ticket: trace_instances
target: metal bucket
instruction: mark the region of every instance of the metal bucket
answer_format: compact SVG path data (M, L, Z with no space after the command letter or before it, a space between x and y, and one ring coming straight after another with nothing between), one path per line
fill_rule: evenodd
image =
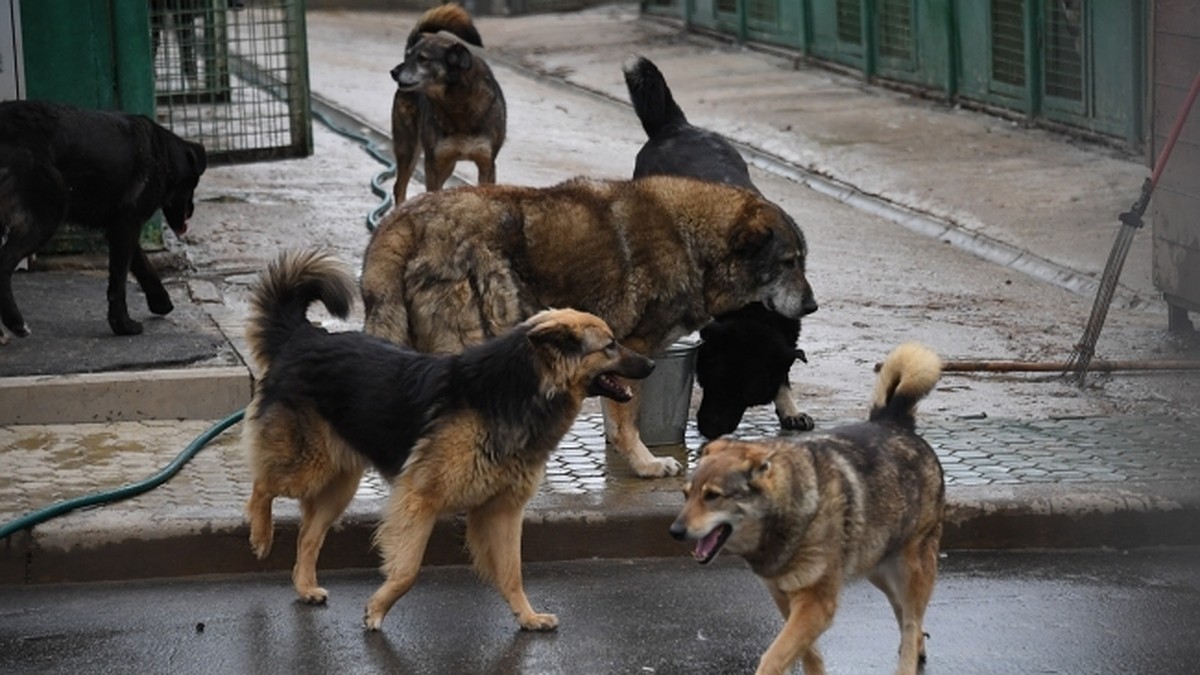
M648 446L683 445L691 402L697 354L701 341L697 335L693 334L680 339L655 357L656 367L653 373L643 381L638 425L641 439Z

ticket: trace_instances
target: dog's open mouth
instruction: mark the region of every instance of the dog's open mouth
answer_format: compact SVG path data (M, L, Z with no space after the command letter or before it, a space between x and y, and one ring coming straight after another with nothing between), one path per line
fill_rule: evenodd
M697 541L693 554L694 558L701 564L706 564L715 558L731 534L733 529L730 524L722 524L715 528L706 535Z
M591 396L603 396L619 402L628 402L632 397L632 392L629 387L622 384L613 373L601 373L592 380L589 386L588 393Z

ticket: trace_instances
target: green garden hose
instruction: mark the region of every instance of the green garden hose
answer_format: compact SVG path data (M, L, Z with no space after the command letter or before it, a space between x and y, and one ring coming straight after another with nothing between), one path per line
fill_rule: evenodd
M0 527L0 541L19 531L31 528L53 518L77 509L106 504L142 494L162 484L172 477L209 442L220 433L243 419L245 411L239 410L214 425L195 439L168 465L147 479L109 491L97 493L63 501L29 513Z
M63 501L24 515L0 527L0 541L17 532L31 528L53 518L78 509L101 505L139 495L161 485L171 478L206 445L215 437L244 418L245 409L232 414L215 424L191 442L171 463L149 478L114 490L97 493ZM381 185L395 174L395 164L389 154L379 148L366 137L335 125L328 117L314 110L314 117L333 131L362 145L367 153L387 167L371 179L371 191L383 199L382 203L367 215L366 224L369 231L375 230L381 217L392 205L392 194Z

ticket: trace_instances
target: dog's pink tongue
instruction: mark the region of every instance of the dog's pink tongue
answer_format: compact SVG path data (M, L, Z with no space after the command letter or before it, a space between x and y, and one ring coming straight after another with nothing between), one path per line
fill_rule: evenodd
M716 553L720 537L720 528L714 530L698 541L693 553L695 559L701 562L706 562L712 558Z

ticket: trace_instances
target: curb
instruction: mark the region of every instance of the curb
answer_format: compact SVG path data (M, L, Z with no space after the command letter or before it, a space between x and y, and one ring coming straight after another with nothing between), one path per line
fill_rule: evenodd
M164 419L217 419L245 406L252 395L252 380L249 370L243 365L184 369L0 378L0 425L35 424L61 424Z
M1060 486L1014 486L1009 490L962 488L949 490L942 550L1022 548L1124 548L1200 545L1200 502L1194 485L1182 483L1092 486L1080 491L1064 492ZM0 545L0 584L109 581L289 570L294 561L298 523L294 513L276 517L276 539L271 554L260 562L249 552L247 526L240 516L214 518L191 513L162 522L133 522L115 512L106 521L85 531L53 525L15 534ZM680 505L677 494L661 490L612 506L588 498L589 506L581 506L578 498L539 495L526 512L522 545L523 561L537 561L687 556L687 547L666 535ZM384 499L355 503L326 537L319 564L320 571L373 568L380 562L371 540ZM462 516L441 519L428 543L424 565L468 564Z

